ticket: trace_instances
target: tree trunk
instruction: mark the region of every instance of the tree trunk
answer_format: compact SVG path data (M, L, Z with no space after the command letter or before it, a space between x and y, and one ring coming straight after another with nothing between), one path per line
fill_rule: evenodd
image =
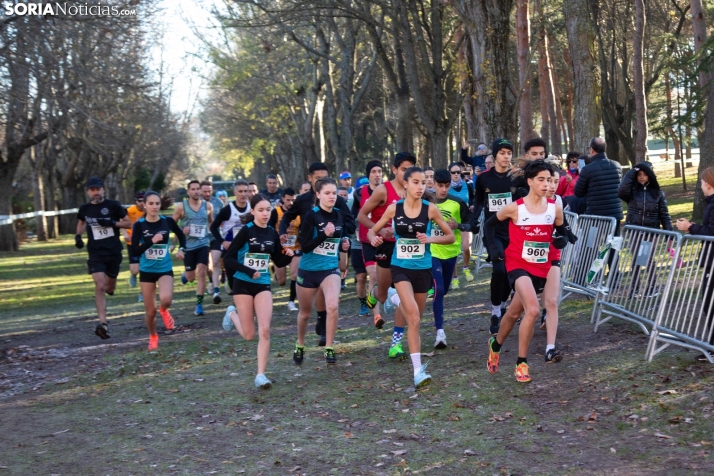
M705 125L700 146L700 160L698 170L698 176L701 177L702 172L709 167L714 167L714 87L709 87L708 100L705 119ZM697 220L701 219L705 207L704 196L701 187L701 181L697 180L695 195L693 215L693 219ZM714 68L714 56L711 59L711 67Z
M516 21L517 43L517 52L519 71L519 86L520 90L519 105L519 138L521 147L528 140L534 136L533 132L532 103L531 105L532 86L530 78L530 29L529 0L517 0Z
M598 135L601 119L601 105L599 73L597 63L595 46L596 34L588 7L588 0L564 0L563 4L565 15L569 49L573 69L574 91L574 141L573 150L586 153L590 139Z
M690 4L692 23L692 28L694 36L694 45L696 54L700 52L706 40L706 24L701 0L690 0ZM709 81L709 75L704 71L699 71L699 86L704 89Z
M565 66L566 64L565 73L562 77L563 77L565 83L567 100L566 101L567 105L564 109L564 114L567 126L568 142L569 144L568 151L572 151L579 150L575 140L573 119L572 115L573 109L573 89L570 72L573 68L569 52L569 48L563 48Z
M643 61L644 51L644 39L646 24L646 16L644 0L635 0L635 23L634 46L634 87L636 120L635 157L636 163L647 160L647 146L648 132L647 109L647 100L645 92L644 75L644 65Z
M4 166L0 168L0 216L5 215L12 215L12 200L13 190L12 185L14 174L16 168ZM11 252L18 251L19 247L14 225L14 223L7 225L0 225L0 251Z
M546 79L547 69L545 56L541 53L542 49L539 40L538 49L539 53L538 66L539 96L540 113L541 117L540 137L547 141L550 135L551 122L550 121L550 115L548 111L548 87Z
M44 205L44 185L43 174L44 162L39 145L29 148L31 168L31 175L33 184L33 205L36 212L45 210ZM35 218L37 241L47 241L46 226L46 219L43 215Z

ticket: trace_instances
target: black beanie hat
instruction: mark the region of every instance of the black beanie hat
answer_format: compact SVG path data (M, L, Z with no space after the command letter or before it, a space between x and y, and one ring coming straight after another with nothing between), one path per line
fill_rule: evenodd
M508 149L514 152L514 147L507 139L503 139L499 138L494 141L491 148L492 152L491 153L495 158L498 153L500 149Z
M372 169L375 167L383 168L382 164L380 161L376 160L371 160L366 166L366 175L369 176Z

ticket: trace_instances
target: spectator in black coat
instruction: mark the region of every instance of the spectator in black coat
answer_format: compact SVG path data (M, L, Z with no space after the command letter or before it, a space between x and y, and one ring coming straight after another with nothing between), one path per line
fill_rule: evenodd
M626 173L618 190L618 197L627 204L626 224L634 225L671 231L673 230L672 224L665 196L659 185L655 174L649 162L642 162Z
M618 190L622 177L621 165L617 162L607 158L605 153L606 145L604 139L598 137L591 139L589 147L590 163L581 170L579 178L574 190L575 196L586 198L586 214L591 215L614 217L617 221L615 234L619 236L619 222L623 217L622 205L618 195Z

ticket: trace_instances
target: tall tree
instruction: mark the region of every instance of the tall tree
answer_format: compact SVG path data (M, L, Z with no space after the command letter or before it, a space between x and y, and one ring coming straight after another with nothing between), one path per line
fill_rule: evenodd
M530 64L531 57L530 46L530 23L529 0L517 0L516 15L517 52L519 71L519 86L520 90L519 101L519 137L521 145L534 136L533 126L532 97L531 71Z
M706 28L706 22L704 17L704 13L701 0L690 0L690 4L692 23L692 28L694 36L694 42L695 52L699 55L706 40L707 35ZM699 86L704 89L709 81L709 75L700 66L699 77Z
M714 167L714 87L709 87L708 100L705 119L705 126L700 147L699 177L701 172L707 168ZM695 220L702 217L704 209L706 205L701 187L701 181L697 180L693 214ZM714 71L714 55L709 59L712 70Z
M648 132L647 109L647 100L645 92L643 54L644 56L644 39L646 27L646 15L644 0L635 0L635 21L634 44L634 89L636 122L635 159L637 163L647 160L647 146Z
M563 6L565 15L570 57L572 63L574 92L573 116L574 142L571 146L572 150L586 152L590 138L599 135L601 119L600 73L598 69L597 53L595 45L596 33L589 8L589 0L563 0Z

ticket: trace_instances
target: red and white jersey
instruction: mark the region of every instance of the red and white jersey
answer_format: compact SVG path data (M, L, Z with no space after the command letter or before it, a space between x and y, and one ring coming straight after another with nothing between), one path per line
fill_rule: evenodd
M386 211L387 207L392 204L398 202L401 198L394 188L390 180L384 183L387 193L387 199L385 204L381 206L376 207L371 213L371 219L374 223L378 222ZM390 241L394 242L396 240L393 238L389 238L391 239L384 238L384 241ZM392 219L384 227L392 227Z
M509 244L505 251L505 264L508 272L518 269L524 270L533 276L546 278L551 266L550 250L556 215L556 205L554 200L547 199L547 206L545 212L540 214L531 213L526 207L523 198L516 201L517 205L518 217L515 223L511 220L509 224Z

